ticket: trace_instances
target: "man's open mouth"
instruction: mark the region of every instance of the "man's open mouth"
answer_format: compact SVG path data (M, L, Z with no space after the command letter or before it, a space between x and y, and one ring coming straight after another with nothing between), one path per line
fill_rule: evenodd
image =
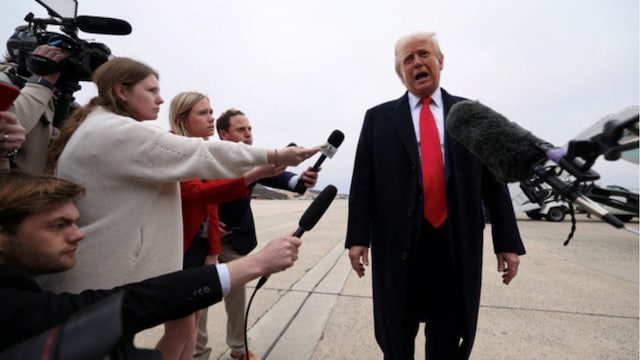
M425 78L429 76L428 73L424 72L422 72L417 74L416 74L414 78L415 80L419 80Z

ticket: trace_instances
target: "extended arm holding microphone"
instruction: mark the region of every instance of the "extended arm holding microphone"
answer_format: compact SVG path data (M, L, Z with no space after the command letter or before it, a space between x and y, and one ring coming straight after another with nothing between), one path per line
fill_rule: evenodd
M321 147L322 154L310 170L311 172L315 172L317 173L321 165L327 157L332 158L335 153L337 152L337 148L340 146L344 139L344 135L341 131L336 129L330 135L328 139L326 144ZM307 188L304 180L300 177L295 187L294 191L302 195L306 192Z

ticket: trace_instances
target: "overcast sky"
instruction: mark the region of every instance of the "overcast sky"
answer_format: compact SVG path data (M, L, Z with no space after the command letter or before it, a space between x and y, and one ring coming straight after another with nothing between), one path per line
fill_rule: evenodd
M348 192L356 144L365 111L372 106L401 96L405 90L395 73L393 51L396 38L417 31L436 31L445 57L441 85L451 93L481 101L539 137L557 145L563 145L604 116L639 104L639 33L637 0L542 0L536 1L484 0L442 1L304 0L256 1L187 0L177 1L145 0L79 0L78 14L121 18L130 22L134 30L129 36L111 36L80 33L81 38L106 43L115 55L132 57L149 64L160 72L161 93L165 100L157 125L168 128L167 116L170 99L180 91L199 91L209 95L216 115L231 107L245 111L254 127L254 146L279 147L292 142L306 146L322 145L335 128L345 133L345 140L333 159L325 161L317 189L333 183L343 193ZM38 17L46 17L46 11L33 0L1 0L0 33L8 39L27 13L32 12ZM638 189L638 166L624 161L610 162L599 160L594 168L602 175L601 185L615 184ZM84 105L95 93L92 83L82 83L83 89L76 93L77 100ZM314 164L315 156L304 167Z

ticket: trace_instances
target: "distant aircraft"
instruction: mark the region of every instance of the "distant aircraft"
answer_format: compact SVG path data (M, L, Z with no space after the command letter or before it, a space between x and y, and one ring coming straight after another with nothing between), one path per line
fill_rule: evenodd
M621 125L616 131L620 131L620 134L611 134L618 138L617 143L620 145L626 145L632 148L621 153L621 159L637 164L639 164L638 133L638 122L639 106L631 106L616 113L613 113L603 117L594 124L574 138L576 140L587 140L604 133L606 127L609 122ZM616 139L609 139L612 141Z

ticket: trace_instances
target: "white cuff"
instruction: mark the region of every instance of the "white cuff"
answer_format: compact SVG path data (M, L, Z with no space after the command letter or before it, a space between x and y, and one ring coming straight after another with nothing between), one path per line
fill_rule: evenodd
M228 268L226 264L222 263L223 264L216 264L216 266L222 291L223 297L227 296L230 290L230 276Z
M289 179L288 184L289 188L293 190L296 188L298 181L298 179L301 177L298 175L294 175Z

